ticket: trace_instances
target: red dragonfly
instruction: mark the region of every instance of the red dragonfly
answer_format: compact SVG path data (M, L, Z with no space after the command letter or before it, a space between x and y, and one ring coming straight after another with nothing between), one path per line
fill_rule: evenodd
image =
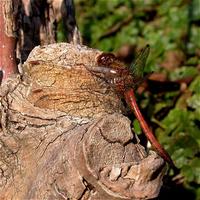
M113 87L116 92L125 99L126 102L129 106L138 120L143 131L147 138L151 143L154 148L163 159L168 162L171 166L175 166L172 160L169 155L156 139L156 138L147 124L136 102L135 94L134 89L148 77L143 75L144 70L146 63L146 61L150 51L149 45L147 45L140 53L133 64L132 63L129 67L125 67L113 54L109 53L102 53L98 58L97 63L98 61L98 66L88 69L97 76L101 78Z

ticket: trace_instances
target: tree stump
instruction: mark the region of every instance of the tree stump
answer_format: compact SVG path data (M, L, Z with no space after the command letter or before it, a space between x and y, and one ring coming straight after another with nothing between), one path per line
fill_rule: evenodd
M95 200L150 199L158 196L165 170L165 162L153 151L147 152L139 143L136 136L132 132L129 119L123 115L123 105L120 99L108 84L88 71L88 67L95 67L98 56L103 52L84 46L62 43L35 47L24 64L22 75L12 75L1 87L1 129L0 138L0 199L46 199Z

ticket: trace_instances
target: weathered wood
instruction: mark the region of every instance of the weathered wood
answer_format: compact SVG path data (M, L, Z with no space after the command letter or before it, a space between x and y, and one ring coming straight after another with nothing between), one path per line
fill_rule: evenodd
M0 134L0 199L74 199L108 200L117 199L147 199L155 197L159 194L165 169L164 160L151 150L148 154L138 142L136 136L132 133L129 120L122 115L123 107L120 99L106 82L91 74L86 68L95 66L98 56L103 52L82 46L62 43L37 47L33 50L24 65L22 75L13 76L2 85L0 93L1 97L1 122L2 130Z

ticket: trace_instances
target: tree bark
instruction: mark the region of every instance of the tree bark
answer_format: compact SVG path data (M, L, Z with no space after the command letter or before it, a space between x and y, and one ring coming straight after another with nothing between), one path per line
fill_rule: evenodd
M3 80L6 80L9 75L15 73L19 70L21 73L21 65L27 58L30 52L35 46L40 45L48 44L57 42L56 41L57 22L63 17L59 13L63 10L64 14L66 9L62 9L62 0L54 0L50 1L44 0L2 0L0 3L0 52L1 56L0 61L0 68L3 73Z
M20 12L20 18L18 22L20 25L20 34L18 44L18 55L22 63L26 60L30 52L35 46L40 45L55 43L56 42L56 38L57 20L56 12L54 12L53 1L42 0L22 0L22 6Z
M0 151L1 186L0 199L90 199L94 200L115 199L147 199L156 197L159 193L165 169L164 161L153 151L147 153L133 134L130 127L130 121L122 115L123 106L119 98L111 88L99 78L93 75L87 70L88 66L95 66L98 57L102 52L82 46L60 43L35 48L23 66L23 76L17 75L7 80L1 87L1 123L2 129L0 137L1 146Z
M82 43L79 31L78 30L75 17L75 11L73 3L73 0L22 0L21 8L19 11L20 16L18 22L20 26L20 34L18 44L18 55L22 63L26 60L30 52L35 46L48 44L55 43L57 39L57 27L59 22L63 21L64 30L66 30L66 41L71 43L78 44Z
M15 4L13 1L3 0L4 1L0 1L0 56L1 54L0 61L0 70L2 71L2 75L1 79L5 80L9 75L14 73L17 72L16 53L15 49L16 49L17 29L17 25L16 20L18 12L19 2L18 0L15 1Z

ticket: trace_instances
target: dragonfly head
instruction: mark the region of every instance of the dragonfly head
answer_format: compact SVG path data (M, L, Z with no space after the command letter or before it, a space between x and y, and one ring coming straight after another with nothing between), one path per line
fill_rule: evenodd
M128 67L124 66L126 65L120 61L114 54L110 53L101 53L97 58L97 65L93 67L92 66L89 70L97 76L107 82L110 86L114 88L116 92L122 94L127 90L130 88L135 88L147 78L143 77L143 72L149 52L150 49L148 45L141 51L141 52L134 62Z
M102 53L102 54L98 56L97 61L98 65L101 66L109 66L113 64L116 59L115 55L111 53Z

